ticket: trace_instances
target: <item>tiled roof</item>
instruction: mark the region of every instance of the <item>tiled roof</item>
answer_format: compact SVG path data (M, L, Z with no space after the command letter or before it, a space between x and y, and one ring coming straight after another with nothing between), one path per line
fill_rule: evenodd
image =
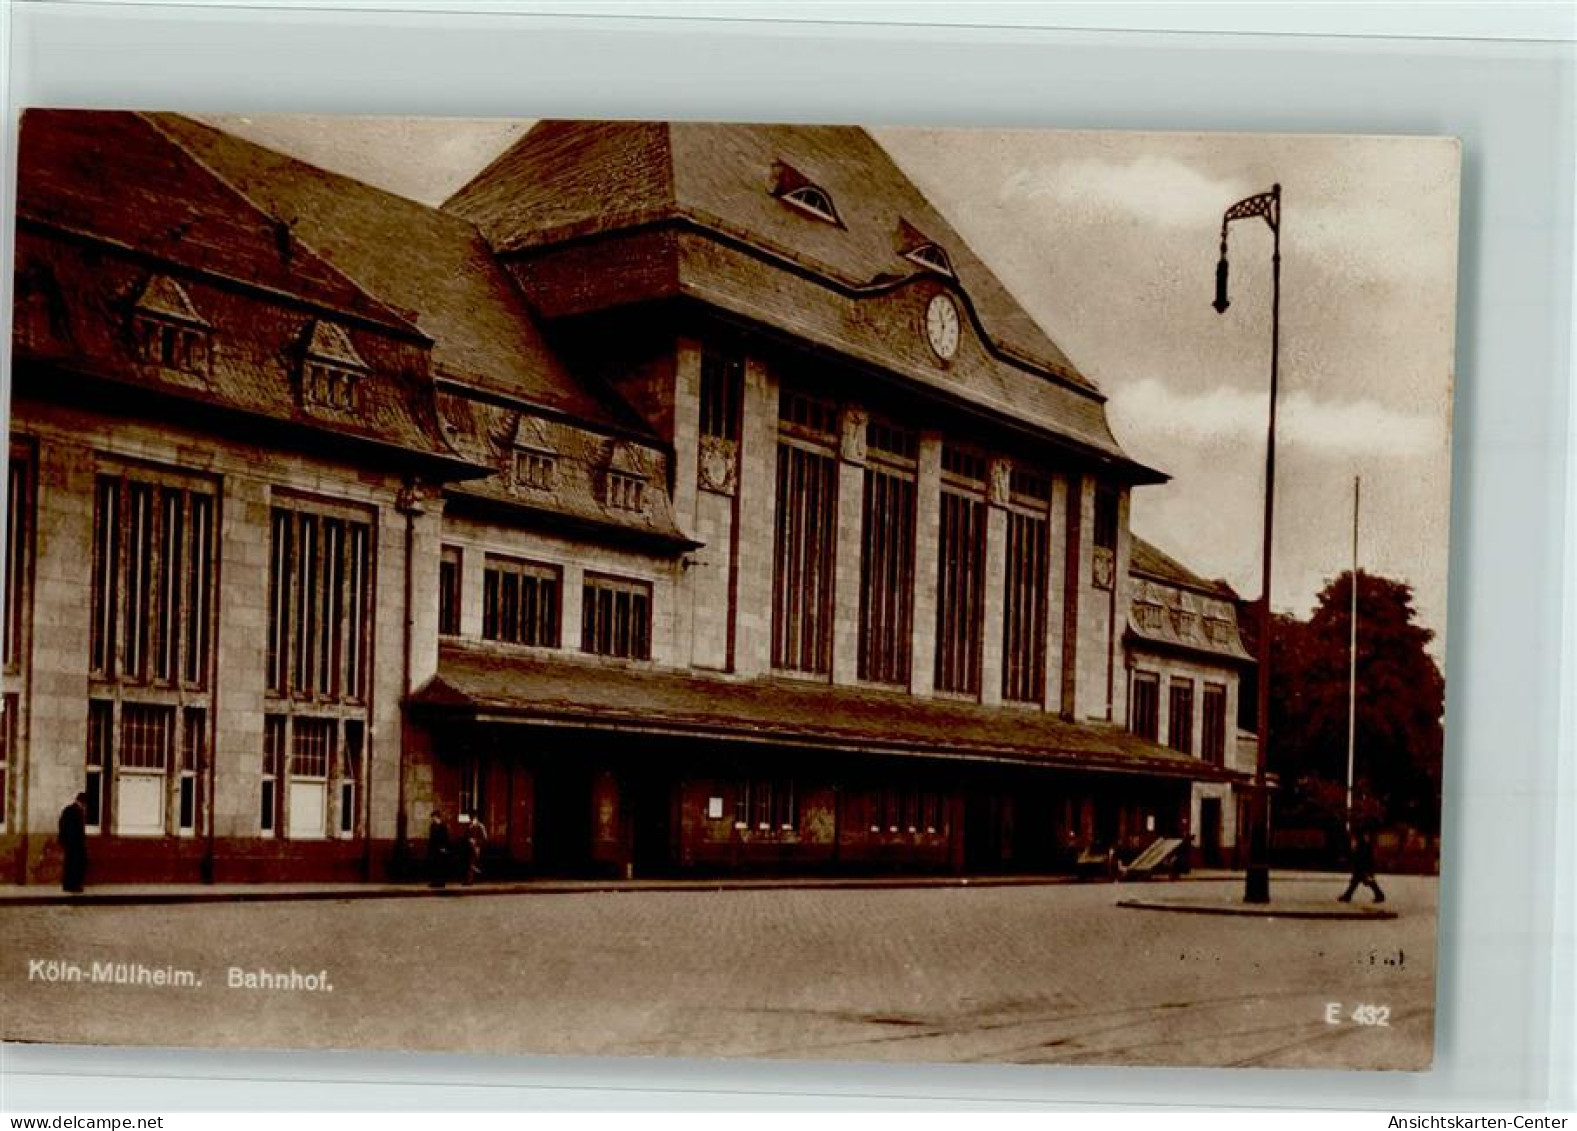
M150 115L161 129L365 289L401 311L433 341L434 375L588 422L644 431L642 421L611 395L595 390L571 375L543 340L526 303L475 227L461 218L318 168L179 115Z
M1238 595L1225 581L1204 578L1138 535L1131 535L1130 572L1209 593L1230 601L1236 601Z
M651 298L677 292L919 381L951 399L965 398L1018 424L1055 434L1129 466L1144 480L1164 477L1127 459L1106 425L1104 399L873 138L857 127L630 122L549 122L540 123L444 204L445 209L472 219L506 258L518 252L528 292L531 260L596 236L622 232L631 240L655 226L678 226L685 235L676 243L631 243L630 278L644 278ZM938 286L960 297L986 348L960 353L942 373L926 349L909 312ZM777 199L786 171L829 192L840 222L817 220ZM953 268L949 279L910 260L918 235L938 246ZM586 266L573 264L545 288L571 291L564 313L576 313ZM634 291L616 293L609 301L637 301ZM909 332L894 334L893 317L901 318Z
M20 131L17 216L54 228L104 239L169 263L265 288L413 333L409 322L308 247L292 246L285 255L279 220L225 182L181 146L173 143L147 116L126 112L27 110Z
M943 249L998 346L1087 388L1094 388L872 137L859 127L755 124L549 121L539 124L445 203L445 209L473 218L501 252L676 214L707 220L806 261L851 287L913 273L916 265L904 258L916 230ZM786 162L804 179L830 193L843 226L807 224L773 196L773 169Z
M559 420L549 420L452 392L439 391L438 407L455 447L471 461L498 469L495 475L449 486L451 497L459 504L482 503L564 520L605 535L627 535L681 549L698 545L679 531L666 487L666 454L659 449L618 440ZM604 480L609 469L636 471L656 486L644 493L644 505L638 512L609 506ZM538 490L516 484L514 462L517 450L546 454L555 460L551 488Z
M1238 631L1236 593L1224 582L1206 580L1138 536L1131 536L1130 599L1127 632L1130 641L1192 652L1235 662L1251 660Z
M1112 726L1070 723L1051 713L777 679L733 680L717 676L538 655L513 655L483 647L448 644L440 649L439 673L412 697L412 703L439 715L546 722L619 732L623 731L876 754L1007 762L1069 769L1203 779L1223 778L1226 772Z

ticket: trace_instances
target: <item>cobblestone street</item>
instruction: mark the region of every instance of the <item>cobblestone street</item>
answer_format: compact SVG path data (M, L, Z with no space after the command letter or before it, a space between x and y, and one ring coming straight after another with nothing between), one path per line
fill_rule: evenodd
M1136 888L1103 884L988 888L617 892L420 900L172 906L0 908L6 950L0 975L0 1018L6 1039L235 1046L346 1047L597 1055L735 1056L908 1061L973 1061L1425 1068L1434 1024L1435 879L1386 876L1394 921L1275 920L1120 909L1114 903ZM35 964L42 959L90 971L97 962L195 971L202 985L190 988L50 980ZM330 991L229 988L229 968L326 974ZM1340 894L1342 878L1282 880L1302 900ZM1151 886L1210 894L1241 882Z

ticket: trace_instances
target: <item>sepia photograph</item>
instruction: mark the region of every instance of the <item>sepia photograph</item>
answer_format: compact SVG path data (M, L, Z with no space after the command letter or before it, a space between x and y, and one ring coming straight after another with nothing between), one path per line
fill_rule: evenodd
M77 1044L858 1061L1428 1070L1434 1058L1460 147L1451 137L1085 132L726 122L372 118L31 109L20 121L11 295L0 776L0 1041Z

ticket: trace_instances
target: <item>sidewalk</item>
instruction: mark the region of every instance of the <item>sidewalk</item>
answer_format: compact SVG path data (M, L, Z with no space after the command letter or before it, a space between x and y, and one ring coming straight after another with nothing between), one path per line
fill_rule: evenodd
M69 895L52 886L0 885L0 907L79 905L94 906L430 898L678 891L867 889L1035 886L1080 884L1078 878L1063 874L1041 875L919 876L773 876L641 879L536 879L431 888L420 882L404 883L195 884L134 884L91 887L81 895ZM1089 886L1105 885L1117 891L1159 890L1181 884L1242 880L1242 873L1200 869L1176 880L1156 880L1134 883L1084 881ZM1339 885L1343 877L1318 873L1276 873L1275 882L1317 882Z

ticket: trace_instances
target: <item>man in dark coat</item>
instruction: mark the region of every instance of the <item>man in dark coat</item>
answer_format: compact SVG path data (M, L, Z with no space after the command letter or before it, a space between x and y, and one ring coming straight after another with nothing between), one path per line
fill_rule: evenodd
M449 865L450 835L448 827L440 810L436 808L432 812L429 828L427 855L427 865L429 873L429 886L436 888L445 887Z
M86 807L87 797L86 793L79 793L73 801L62 810L58 825L58 838L64 859L62 885L64 891L70 893L81 893L84 889L85 875L87 867Z
M1375 903L1385 902L1385 896L1374 877L1374 844L1372 835L1366 828L1354 831L1352 839L1350 882L1344 894L1338 898L1343 902L1350 902L1357 888L1362 884L1372 891Z

